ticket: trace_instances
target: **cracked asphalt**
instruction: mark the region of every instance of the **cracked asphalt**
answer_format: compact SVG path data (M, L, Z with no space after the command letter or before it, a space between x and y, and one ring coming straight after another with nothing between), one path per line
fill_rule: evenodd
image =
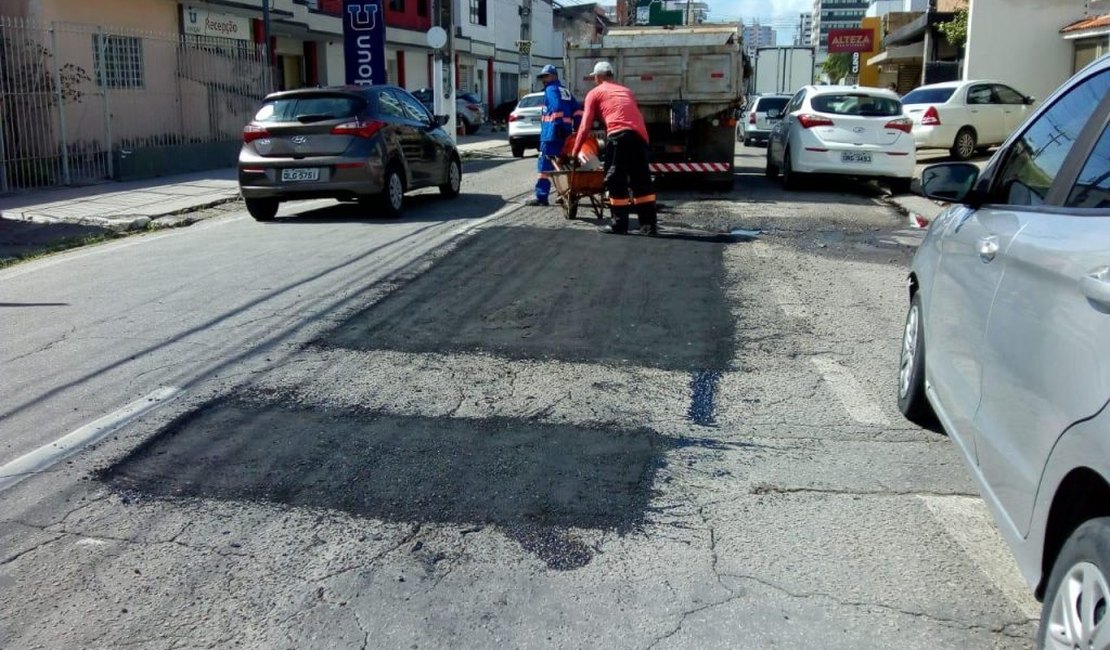
M0 493L0 648L772 648L1024 648L1032 645L1038 605L1024 587L957 452L944 435L909 424L897 412L894 385L914 233L873 186L829 182L789 195L761 177L762 150L744 149L732 194L663 187L662 237L605 237L588 220L567 222L557 210L521 206L534 175L534 159L513 160L506 149L467 163L462 199L412 196L405 218L391 222L323 202L289 205L272 225L229 213L181 230L130 238L0 270L0 356L5 386L0 403L0 466L168 386L181 396L108 429L99 443Z

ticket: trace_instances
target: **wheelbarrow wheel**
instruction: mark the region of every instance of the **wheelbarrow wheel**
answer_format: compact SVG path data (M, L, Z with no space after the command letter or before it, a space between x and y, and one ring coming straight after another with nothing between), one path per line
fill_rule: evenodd
M563 201L564 215L567 220L572 220L576 219L578 207L578 197L569 196Z

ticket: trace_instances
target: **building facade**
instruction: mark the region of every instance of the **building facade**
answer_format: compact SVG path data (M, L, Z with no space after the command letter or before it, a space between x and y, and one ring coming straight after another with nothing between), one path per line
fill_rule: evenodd
M745 50L749 57L754 57L758 48L765 47L775 46L777 39L777 33L772 27L760 24L757 22L751 25L743 25L741 28L743 45Z
M794 44L798 46L806 46L812 44L813 32L813 14L806 12L800 14L797 29L797 33L794 40Z
M827 52L828 38L829 29L857 28L868 9L870 5L869 0L815 0L813 15L813 44L822 52Z

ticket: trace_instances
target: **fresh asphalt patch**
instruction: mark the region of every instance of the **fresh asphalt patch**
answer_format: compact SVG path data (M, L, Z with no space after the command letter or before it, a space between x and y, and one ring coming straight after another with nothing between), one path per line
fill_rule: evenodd
M663 436L646 429L605 429L504 418L473 419L396 416L370 412L340 411L264 404L248 399L228 398L201 406L172 422L127 456L97 476L127 498L206 499L240 502L267 502L296 507L334 510L393 523L446 524L469 528L492 525L557 570L577 569L588 564L596 549L577 539L575 530L595 530L623 535L642 530L655 492L653 484L666 454L679 447L712 446L713 441Z
M499 227L480 231L404 288L362 312L317 341L321 346L363 350L394 350L413 353L484 352L512 359L532 359L642 366L681 371L727 370L733 357L734 325L728 301L723 253L729 239L681 237L603 236L592 230L572 228Z

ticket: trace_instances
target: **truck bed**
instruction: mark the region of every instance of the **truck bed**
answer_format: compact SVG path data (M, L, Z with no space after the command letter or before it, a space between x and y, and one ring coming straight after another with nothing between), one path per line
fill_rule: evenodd
M654 107L667 110L674 101L690 102L692 119L705 117L736 106L744 94L743 61L735 28L716 26L704 27L698 26L672 29L635 27L612 29L600 46L570 47L567 51L567 78L576 97L582 98L594 85L587 77L598 60L607 60L614 66L617 82L632 89L647 120Z

